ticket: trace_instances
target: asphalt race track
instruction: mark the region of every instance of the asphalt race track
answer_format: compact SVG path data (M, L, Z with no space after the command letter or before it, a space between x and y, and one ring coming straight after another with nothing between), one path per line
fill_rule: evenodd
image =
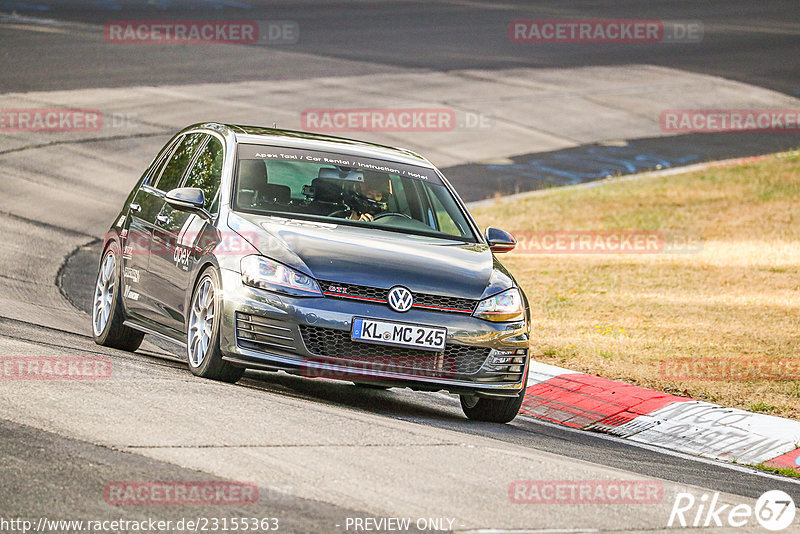
M522 417L502 426L467 422L454 396L398 390L359 390L349 383L251 371L235 386L193 377L173 347L148 338L135 355L94 345L87 309L99 253L98 243L133 184L159 148L179 127L208 119L301 127L301 110L322 107L450 107L460 122L454 130L442 132L346 132L342 135L406 146L431 156L469 200L653 168L780 151L800 146L798 133L671 134L659 128L658 112L665 108L800 108L798 2L487 2L456 0L433 2L274 2L254 0L0 1L0 108L92 108L102 111L105 125L95 132L0 132L0 232L6 244L0 258L0 357L87 356L109 359L111 376L97 381L0 381L0 532L18 532L1 521L16 518L96 520L128 519L187 520L239 517L278 518L281 532L357 532L352 518L410 518L413 532L419 519L432 519L421 532L657 532L665 529L677 494L718 495L719 503L752 505L764 491L780 489L800 499L799 482L741 466L696 459ZM579 17L702 21L703 41L677 44L537 45L509 42L506 28L512 19ZM278 45L124 45L105 42L102 25L111 20L208 20L294 21L300 29L299 41ZM661 484L664 498L648 504L514 504L508 494L513 481L532 480L651 481ZM109 484L127 481L240 482L257 486L257 502L231 504L117 506L103 494ZM726 532L732 529L708 524L696 530ZM754 522L736 532L765 532Z
M14 50L14 55L4 54L4 67L13 69L14 77L3 76L3 91L18 91L132 86L145 83L160 84L300 78L336 73L346 61L384 70L396 68L444 71L471 68L488 70L525 67L537 68L649 64L720 76L796 95L800 90L796 74L798 43L796 3L789 0L770 1L769 6L758 2L705 2L700 6L690 0L671 2L514 2L478 2L455 0L436 2L304 2L200 0L101 0L93 2L76 0L22 2L2 0L0 10L24 15L99 24L112 20L223 18L298 21L301 37L298 43L282 49L313 56L300 63L265 62L271 51L231 51L210 55L195 47L159 50L156 57L133 49L108 51L104 43L81 37L78 33L18 33L4 29L4 50ZM535 48L508 41L507 24L516 19L562 19L573 18L700 20L705 30L701 45L677 44L661 47L614 44L607 46L551 45Z

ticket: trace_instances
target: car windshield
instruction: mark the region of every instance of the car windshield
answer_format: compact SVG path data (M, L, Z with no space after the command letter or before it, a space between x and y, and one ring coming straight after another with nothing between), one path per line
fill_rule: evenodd
M345 224L360 225L394 231L454 239L471 242L477 241L464 213L453 196L433 169L351 155L256 145L239 145L233 209L243 212L334 221Z

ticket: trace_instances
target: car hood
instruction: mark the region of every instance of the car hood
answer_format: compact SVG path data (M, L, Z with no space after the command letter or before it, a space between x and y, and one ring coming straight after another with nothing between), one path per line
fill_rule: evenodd
M477 299L497 293L514 285L512 277L493 256L487 245L461 242L369 228L232 212L229 217L229 226L248 240L263 255L285 264L318 280L383 288L401 284L412 291L465 298Z

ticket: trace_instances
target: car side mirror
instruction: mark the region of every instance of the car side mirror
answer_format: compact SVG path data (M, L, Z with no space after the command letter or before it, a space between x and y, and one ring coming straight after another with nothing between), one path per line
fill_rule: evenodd
M488 227L485 232L486 239L489 245L490 249L493 253L504 253L509 252L514 249L517 243L516 239L509 233L500 229L492 227Z
M210 214L204 209L205 201L204 192L198 188L184 187L186 188L175 188L166 193L165 199L168 204L175 209L192 213L196 213L208 219L212 218Z

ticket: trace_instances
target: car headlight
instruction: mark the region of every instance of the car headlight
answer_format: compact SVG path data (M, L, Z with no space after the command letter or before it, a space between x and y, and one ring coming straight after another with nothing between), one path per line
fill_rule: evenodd
M521 320L524 316L524 309L521 294L517 288L512 288L491 297L485 299L479 302L472 316L495 322L503 322Z
M241 262L242 281L246 285L258 288L300 296L322 296L319 286L315 280L301 273L263 256L251 255L243 258Z

